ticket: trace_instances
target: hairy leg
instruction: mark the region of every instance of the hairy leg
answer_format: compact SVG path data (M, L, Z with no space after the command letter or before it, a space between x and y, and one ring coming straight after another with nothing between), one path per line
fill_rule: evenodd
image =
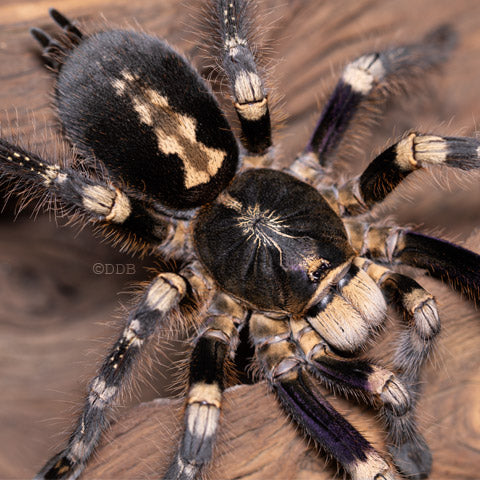
M310 140L304 150L290 167L289 170L300 178L317 186L332 161L333 155L354 117L364 103L381 90L388 91L397 84L419 77L429 70L446 61L455 41L455 34L447 25L431 32L420 42L369 54L363 55L347 65L331 96L324 108Z
M251 21L249 11L251 7L249 0L214 0L213 7L215 18L215 25L212 21L212 28L216 33L216 54L220 65L229 80L234 100L234 104L241 126L241 140L249 155L246 159L255 162L263 163L263 156L271 145L271 125L268 104L267 92L263 81L258 71L250 40L249 25Z
M191 282L185 277L172 273L160 273L148 286L139 303L128 317L124 330L105 358L99 369L97 376L90 382L83 410L78 419L65 449L50 459L35 477L36 480L74 480L80 475L98 443L101 435L107 424L107 414L130 383L132 373L150 339L158 327L167 322L172 311L184 297Z
M244 316L243 310L225 295L221 294L214 301L214 308L209 311L216 310L215 304L222 303L220 310L225 312L207 317L204 330L197 340L190 361L189 386L184 417L184 430L179 449L164 478L166 480L193 480L197 478L204 466L211 460L219 422L222 397L222 393L225 387L225 365L234 353L238 342L238 335L237 326L242 320Z

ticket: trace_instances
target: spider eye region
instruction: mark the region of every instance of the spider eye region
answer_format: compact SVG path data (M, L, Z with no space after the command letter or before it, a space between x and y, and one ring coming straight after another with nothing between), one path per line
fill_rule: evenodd
M317 190L285 173L267 169L248 170L237 176L229 187L212 203L201 208L194 225L194 241L199 258L221 288L259 310L288 312L293 314L302 312L324 279L350 262L353 256L343 224Z
M134 189L147 194L163 205L172 209L192 209L213 200L228 184L236 172L238 161L238 146L228 123L217 102L204 81L185 59L159 39L142 33L114 30L89 36L69 53L59 73L56 90L56 103L65 132L81 155L88 158L93 156L104 164L111 175Z

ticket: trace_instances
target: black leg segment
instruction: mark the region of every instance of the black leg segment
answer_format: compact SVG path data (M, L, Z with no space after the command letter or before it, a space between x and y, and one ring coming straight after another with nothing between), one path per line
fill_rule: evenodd
M450 242L410 231L406 231L400 238L394 254L394 258L405 264L425 269L432 275L450 284L453 288L479 303L480 299L480 255Z
M394 476L387 463L383 461L367 440L329 404L305 372L298 371L298 376L294 379L290 376L288 380L277 379L273 385L276 393L281 403L294 419L319 446L333 456L350 474L354 480L393 480Z
M206 323L208 327L198 340L192 353L190 362L189 388L184 419L184 430L179 449L163 480L193 480L199 477L203 468L210 461L214 447L219 422L222 394L225 387L225 364L228 357L238 342L238 333L232 317L228 315L222 315L208 318Z

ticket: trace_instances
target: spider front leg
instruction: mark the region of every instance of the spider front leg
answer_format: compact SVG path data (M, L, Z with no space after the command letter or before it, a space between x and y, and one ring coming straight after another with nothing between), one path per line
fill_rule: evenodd
M225 365L229 358L234 353L238 343L238 336L237 325L241 322L244 315L243 310L225 295L219 294L215 300L210 312L216 311L216 305L222 302L222 306L214 316L209 316L205 322L205 329L196 342L190 361L189 387L186 402L186 410L184 416L184 430L179 449L163 480L193 480L197 478L202 469L211 459L219 421L222 396L225 385Z
M257 69L255 58L248 40L250 19L248 12L249 2L245 0L216 0L214 6L217 25L215 27L217 31L218 55L222 68L229 80L234 98L234 104L240 123L242 132L241 140L251 157L246 158L252 162L259 161L264 164L263 156L272 144L271 135L271 126L266 89Z
M421 42L407 45L380 52L371 53L361 56L346 66L341 77L323 110L309 143L288 170L299 178L317 186L331 163L335 151L340 143L352 120L361 108L370 98L381 90L387 91L395 88L395 86L413 78L418 78L427 71L446 61L449 53L455 43L455 33L447 26L443 26L428 34Z
M365 438L332 407L319 390L303 365L306 360L302 352L298 350L298 340L292 332L288 319L272 318L256 313L250 320L251 335L256 347L256 354L261 370L277 395L282 405L293 418L318 445L339 462L354 480L393 480L397 478L393 470L382 458ZM316 343L320 343L320 337L314 333Z
M379 227L360 222L346 221L345 224L353 245L361 254L382 262L407 264L425 269L434 276L446 281L478 302L480 298L480 256L459 246L437 239L397 228ZM412 391L418 390L420 370L433 347L435 338L440 330L440 322L435 302L432 296L412 279L362 258L357 258L356 265L365 270L403 314L407 322L407 328L402 334L400 342L395 352L393 361L403 380ZM422 437L418 435L413 408L407 414L400 417L393 415L388 410L383 411L393 443L390 451L399 469L413 478L424 478L417 465L428 467L432 463L428 447Z
M139 250L149 248L168 247L169 240L175 235L175 225L167 217L157 213L154 207L119 186L113 184L110 180L91 176L70 167L65 167L54 161L45 159L16 145L0 139L0 162L2 178L10 182L10 192L18 192L19 195L41 199L50 195L63 204L69 216L77 216L93 223L109 236L113 234L126 241L123 248Z
M48 461L34 479L38 480L74 480L80 475L99 441L102 432L107 424L107 413L129 385L133 370L136 366L149 340L157 329L166 324L172 311L185 296L194 279L195 274L185 268L182 276L174 273L160 273L149 285L136 308L129 316L123 331L103 362L96 377L90 383L83 410L69 439L66 448Z

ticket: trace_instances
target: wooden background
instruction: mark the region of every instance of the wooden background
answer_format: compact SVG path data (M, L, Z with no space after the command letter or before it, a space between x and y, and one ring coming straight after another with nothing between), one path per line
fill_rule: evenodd
M132 283L152 276L143 269L153 263L150 259L133 259L94 239L89 229L59 228L48 215L40 215L34 222L28 209L19 215L14 223L14 202L9 201L0 219L0 479L28 479L63 443L82 402L87 380L93 376L103 353L120 330ZM474 136L480 113L480 4L474 0L441 1L427 0L263 1L260 7L260 24L268 26L259 44L267 53L270 86L280 98L273 115L283 122L275 137L280 161L286 163L305 144L321 105L346 61L373 49L421 38L430 29L449 21L459 33L459 47L440 75L427 76L420 95L388 102L388 115L374 128L374 135L360 139L360 151L345 151L346 169L357 173L380 148L407 129ZM135 25L169 39L170 43L199 62L192 22L195 11L188 2L169 0L120 1L76 0L53 1L0 0L0 119L4 135L15 133L32 148L52 150L59 143L53 139L57 132L50 104L52 78L43 66L28 32L29 26L51 27L46 8L53 6L88 25L109 22L118 25ZM472 306L433 280L421 278L420 282L437 296L444 325L438 351L425 373L425 391L420 404L421 427L434 453L432 480L478 480L480 459L480 332L479 315ZM210 471L210 479L331 479L335 474L284 419L264 384L253 386L238 386L227 391L216 461ZM149 381L140 384L138 395L119 409L118 419L83 478L157 478L169 457L179 432L181 400L168 398L176 392L168 387L176 373L171 362L183 357L184 343L178 342L165 349ZM400 223L413 225L422 232L440 234L480 251L480 214L480 175L441 174L439 183L431 174L417 174L378 214L395 216ZM372 412L333 398L335 405L381 448L383 436ZM94 275L93 266L97 263L134 266L135 274Z

